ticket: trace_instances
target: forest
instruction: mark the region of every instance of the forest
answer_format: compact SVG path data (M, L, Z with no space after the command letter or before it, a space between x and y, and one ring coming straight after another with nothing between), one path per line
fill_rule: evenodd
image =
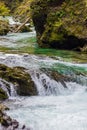
M87 80L87 0L23 0L0 0L0 130L87 130Z

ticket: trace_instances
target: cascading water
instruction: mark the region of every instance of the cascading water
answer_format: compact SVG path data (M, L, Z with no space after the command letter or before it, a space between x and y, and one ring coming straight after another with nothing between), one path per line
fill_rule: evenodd
M83 86L74 82L68 82L70 81L61 83L60 81L58 82L51 78L47 75L39 70L34 70L36 71L29 71L29 72L31 75L32 79L34 82L37 88L38 92L38 93L40 96L47 95L53 95L68 94L73 93L75 91L79 89L83 89L84 88L85 90L86 86L84 84Z
M1 57L2 61L0 62L11 67L15 67L19 65L20 66L26 68L26 71L31 75L32 79L34 82L38 91L39 96L29 97L17 97L15 101L13 99L13 102L7 101L6 103L10 108L11 110L7 112L10 116L17 119L22 124L26 123L26 124L30 129L31 130L86 130L87 128L87 120L86 122L87 116L87 95L86 91L87 87L87 77L84 75L76 75L75 71L71 68L71 70L73 73L72 77L75 79L72 81L64 81L65 84L64 84L59 81L57 81L51 77L50 76L47 71L47 64L50 68L54 66L55 62L59 64L59 61L57 61L47 57L45 58L32 55L13 55L11 54L7 55L7 54ZM67 64L66 65L64 69L63 67L63 69L66 75ZM42 72L43 68L46 68L46 70L43 71ZM74 64L70 64L71 67ZM79 71L79 67L78 65L78 69ZM80 67L82 66L81 64Z
M11 82L10 85L10 96L13 97L17 96L17 93L15 87Z
M11 83L7 82L7 81L0 78L0 88L2 88L7 94L9 98L12 97L13 97L17 96L16 89L15 91L15 86Z
M5 38L2 45L2 40L0 43L1 47L7 47L7 53L3 52L0 53L0 64L3 64L10 67L22 67L31 75L32 79L34 82L38 91L38 96L27 97L17 96L14 101L14 99L6 101L7 106L10 107L10 111L7 112L10 116L16 119L21 123L23 124L25 123L28 127L29 125L30 130L87 130L87 59L85 54L85 58L81 60L81 55L80 58L81 62L79 63L75 63L76 59L79 59L79 53L78 55L74 61L73 60L75 56L75 53L73 54L69 52L71 54L66 56L66 52L61 51L61 53L58 52L56 57L48 56L48 54L50 55L51 53L55 54L56 50L50 50L52 49L47 50L43 49L43 50L35 48L35 43L28 42L26 44L25 39L29 37L35 36L35 32L30 32L32 33L16 34L10 34L6 36L5 36L1 38ZM4 83L2 79L0 79L0 83L2 88L11 96L16 96L15 87L12 83L8 83L6 80ZM61 74L64 75L69 76L72 80L61 82L61 80L58 81L51 77L49 73L49 69L52 71L56 71ZM9 84L11 93L10 93L8 89L6 89L6 83ZM25 49L30 51L31 54L24 53ZM18 54L18 48L20 51L23 54ZM21 40L21 44L17 41L17 40ZM14 52L17 54L10 54ZM84 60L86 60L86 62L82 63ZM45 55L42 55L44 51ZM36 53L40 55L35 55ZM69 57L71 61L69 61ZM67 59L68 62L66 62ZM44 69L44 71L41 70Z
M0 77L0 89L1 87L3 91L4 90L7 94L9 98L10 96L9 91L7 87L5 80L4 82Z

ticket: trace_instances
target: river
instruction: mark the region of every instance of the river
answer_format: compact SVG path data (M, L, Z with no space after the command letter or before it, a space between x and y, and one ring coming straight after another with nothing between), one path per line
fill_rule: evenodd
M8 98L10 99L5 102L5 103L9 108L10 106L10 111L7 112L10 116L18 120L21 124L25 124L32 130L87 130L87 54L84 54L77 52L61 50L49 49L45 49L39 48L36 42L36 35L34 30L33 32L27 33L18 33L14 34L14 33L9 34L6 36L0 36L0 64L4 64L11 67L19 66L27 69L36 85L38 92L38 96L25 97L21 97L17 95L15 97L14 95ZM50 69L53 71L57 71L62 74L72 77L75 81L73 82L66 82L67 88L66 90L61 83L56 81L48 76L46 70ZM45 79L45 83L48 87L48 89L44 90L42 79ZM46 71L42 71L43 67ZM37 77L37 73L39 74L39 78Z

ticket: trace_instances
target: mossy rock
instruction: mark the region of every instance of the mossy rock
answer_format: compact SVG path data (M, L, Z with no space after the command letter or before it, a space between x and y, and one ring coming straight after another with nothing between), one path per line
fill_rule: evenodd
M8 21L0 20L0 35L6 35L9 31L9 25Z
M37 40L40 47L49 47L59 49L77 50L81 51L81 47L82 49L84 45L87 44L87 0L60 0L36 0L38 1L33 0L32 5L31 3L32 17L34 23L37 35Z
M4 100L8 98L8 96L6 92L1 88L0 89L0 100Z
M3 111L8 110L9 110L9 108L3 104L1 102L0 104L0 123L2 123L4 114ZM1 127L0 126L0 128L1 128Z
M30 96L37 95L37 90L33 81L32 80L31 75L30 77L29 73L26 72L25 73L24 68L18 67L11 68L4 65L0 64L0 78L5 79L5 80L14 84L16 88L17 94L23 96Z

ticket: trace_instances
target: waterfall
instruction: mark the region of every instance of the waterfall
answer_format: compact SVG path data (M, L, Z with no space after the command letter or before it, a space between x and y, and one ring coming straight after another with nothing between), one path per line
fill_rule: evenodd
M16 90L14 85L11 83L10 84L10 89L11 93L10 91L10 96L13 97L17 96Z
M80 81L81 77L81 76L77 79L79 79L78 82L66 81L62 80L62 83L61 80L56 81L54 78L49 75L49 72L44 72L38 69L39 70L28 70L28 71L31 76L32 80L33 80L38 92L38 95L41 96L48 96L53 95L57 96L61 94L63 95L72 94L73 92L77 92L79 90L83 90L83 91L87 88L86 85L82 84L84 85L80 84L81 80ZM17 95L16 90L16 86L11 83L6 81L7 80L0 79L0 86L7 94L9 98L12 97L18 96ZM86 79L82 78L84 79L83 81ZM87 83L85 82L84 82L85 84Z
M6 80L0 78L0 86L7 94L9 98L12 97L13 97L17 96L16 89L15 91L15 86L11 83L6 81Z
M31 75L32 79L34 82L36 86L38 93L38 95L43 96L44 96L48 95L46 96L51 95L56 95L56 96L60 94L70 94L77 91L79 88L79 90L81 89L85 90L86 88L86 86L84 85L80 85L80 84L75 82L69 81L65 82L67 81L60 82L62 81L56 81L45 73L40 71L41 70L36 70L32 71L29 71L29 72Z
M3 81L0 77L0 89L1 87L3 91L4 90L7 94L9 98L10 96L9 91L6 84L5 85L5 81L4 83Z
M53 59L47 56L40 56L24 54L20 55L21 54L5 54L1 53L0 56L0 63L10 67L21 67L25 68L26 72L30 71L29 72L29 73L36 86L38 93L38 95L53 95L66 94L70 94L77 90L81 88L87 88L84 86L87 86L87 72L86 68L87 64L77 64L65 62ZM61 76L61 81L56 81L55 78L51 77L50 75L50 71L56 71L56 70L62 75L67 75L64 77L69 77L73 80L68 80L66 81L62 79L62 77ZM16 90L14 85L10 83L6 83L9 84L11 93L8 92L10 96L16 96ZM54 70L51 69L53 68ZM61 82L62 81L64 82Z

